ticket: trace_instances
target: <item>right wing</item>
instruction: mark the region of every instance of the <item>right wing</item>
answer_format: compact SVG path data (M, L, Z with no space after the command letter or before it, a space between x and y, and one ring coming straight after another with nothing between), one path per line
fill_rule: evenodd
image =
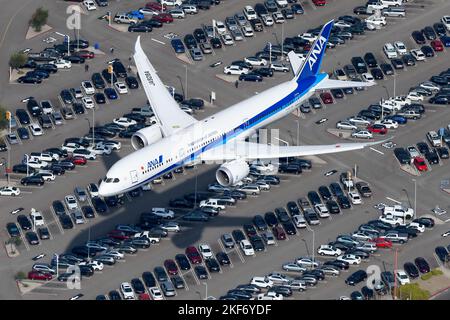
M376 85L376 82L351 81L345 81L333 79L329 79L327 78L323 80L316 86L315 90L323 90L339 88L347 88L364 87L368 87Z
M169 136L175 132L196 122L197 120L181 110L179 106L160 79L157 74L156 71L145 54L140 43L140 36L136 40L134 58L139 76L143 85L146 95L153 111L162 128L164 136Z

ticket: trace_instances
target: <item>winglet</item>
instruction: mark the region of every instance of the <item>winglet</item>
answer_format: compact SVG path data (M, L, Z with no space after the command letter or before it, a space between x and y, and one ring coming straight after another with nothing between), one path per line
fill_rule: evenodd
M295 79L298 83L302 82L304 79L316 76L320 70L322 60L326 47L327 42L331 32L335 20L329 20L323 27L317 38L314 42L306 58L306 60L301 69L296 76Z

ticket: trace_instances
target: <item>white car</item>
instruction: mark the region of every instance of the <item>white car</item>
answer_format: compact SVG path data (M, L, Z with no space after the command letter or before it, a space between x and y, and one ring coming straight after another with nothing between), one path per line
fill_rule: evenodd
M42 215L39 211L37 211L33 208L32 207L30 215L32 223L37 227L46 225L45 224L44 219Z
M371 121L368 120L361 117L351 117L347 119L349 122L355 124L357 126L367 126L371 124Z
M415 91L410 91L406 97L408 99L414 102L420 102L424 100L424 96Z
M443 23L447 30L448 31L450 31L450 17L449 15L445 15L447 16L443 16L441 19L442 24Z
M113 140L106 140L104 141L99 141L97 144L97 146L105 146L111 149L112 150L120 150L121 148L121 142Z
M251 163L250 167L255 169L265 174L269 173L274 172L276 168L275 167L273 164L269 163L265 163L261 161L255 161Z
M225 25L222 21L216 20L215 23L215 28L217 32L219 35L223 35L227 33L227 30Z
M249 256L253 256L255 254L254 250L252 246L248 240L241 240L240 243L240 247L242 250L244 254L244 255Z
M286 263L282 265L282 269L286 271L297 272L303 272L307 270L306 268L301 266L296 263L292 262L288 263Z
M48 166L48 162L39 160L40 159L32 158L30 159L28 159L28 162L25 158L23 161L23 164L27 164L30 167L36 169L40 169L45 167Z
M425 226L419 223L415 222L412 222L407 225L407 228L410 228L416 230L421 233L423 233L425 230Z
M291 279L282 274L274 272L273 272L268 275L267 274L267 278L276 284L283 284L288 282L293 279Z
M280 24L285 22L285 19L282 13L280 12L274 12L272 15L275 22L275 23Z
M72 156L80 156L85 158L88 160L95 160L97 157L97 155L93 152L89 150L85 149L76 149L72 151Z
M341 250L330 245L322 245L317 249L317 253L322 256L334 256L336 257L341 255L342 253L342 251Z
M363 73L362 76L363 81L368 82L375 82L375 80L373 76L371 75L373 74L367 73Z
M402 218L411 219L414 215L414 209L410 208L404 207L401 205L394 205L392 206L385 206L383 209L383 214L386 215L391 215Z
M53 64L59 69L70 69L72 64L71 61L69 61L62 59L58 59L58 60L51 62L49 62Z
M438 85L430 81L424 81L426 82L422 82L419 86L423 88L427 89L433 92L434 93L439 92L441 89L442 88Z
M416 61L424 61L426 58L425 54L423 53L421 49L412 49L410 52L412 56L413 56Z
M243 33L245 37L250 37L254 36L254 32L251 26L250 25L246 25L242 27L242 33Z
M318 37L310 33L304 33L300 35L297 36L305 40L310 42L310 43L314 42L317 38Z
M224 73L230 75L236 75L247 74L249 71L249 69L241 66L233 65L228 66L224 67Z
M227 33L225 33L221 35L221 38L224 44L228 46L233 45L234 43L234 41L231 35Z
M93 0L84 0L83 3L87 10L90 11L96 10L97 8Z
M286 0L275 0L278 7L283 8L288 6L288 1Z
M150 287L149 290L150 295L153 300L163 300L163 296L159 288L155 287Z
M119 118L117 118L113 120L113 122L126 128L132 125L136 125L138 123L135 120L123 117Z
M255 11L252 6L248 5L246 6L245 6L243 11L245 16L249 20L257 19L257 15Z
M95 89L91 81L87 80L88 81L83 81L81 84L81 86L84 91L86 95L91 95L95 93Z
M90 109L94 108L94 102L92 98L87 96L82 98L82 102L84 106L86 109Z
M135 294L133 289L129 283L127 282L123 282L120 287L121 292L125 300L135 300Z
M166 230L168 232L178 232L180 231L180 227L178 223L176 222L172 222L172 221L170 222L166 222L160 225L159 227L162 229Z
M256 300L282 300L284 299L282 295L272 291L268 291L270 292L258 294Z
M151 16L159 14L160 12L156 10L149 8L140 8L139 11L141 14L146 15L151 15Z
M399 125L398 122L395 121L391 119L384 119L382 120L378 120L373 123L376 124L380 124L385 126L386 128L391 129L397 129Z
M384 26L387 24L386 19L384 16L380 16L372 15L365 19L365 21L367 24L371 24L375 26Z
M395 276L397 280L400 284L401 285L409 284L410 282L410 280L408 276L405 271L400 269L395 271Z
M327 207L323 204L316 204L314 207L315 210L321 218L326 218L330 217L329 211L328 211Z
M43 135L43 131L41 127L36 123L34 123L29 125L29 128L33 136L39 136Z
M93 260L89 262L84 261L78 264L78 265L83 266L81 265L86 265L92 267L94 271L102 271L104 267L104 264L101 262L94 260Z
M175 213L171 210L169 210L165 208L152 208L151 213L152 211L152 214L159 216L163 218L172 219L175 217Z
M401 41L397 41L393 43L396 50L399 55L403 55L407 54L408 51L406 45Z
M400 218L401 217L396 217L392 215L383 215L379 217L379 220L390 225L395 227L396 226L404 225L404 219Z
M340 121L336 124L336 128L338 129L351 130L356 130L357 128L357 126L353 124L349 121Z
M300 257L296 259L296 263L300 265L308 268L313 267L318 267L319 265L320 264L316 261L315 261L308 257Z
M261 17L262 22L263 20L264 25L269 26L273 26L275 22L273 18L269 15L267 14L263 14Z
M272 281L266 277L253 277L250 283L251 284L261 288L270 288L274 285L273 281Z
M78 209L78 204L76 200L75 196L71 195L67 195L66 197L65 195L65 202L69 210L73 210Z
M247 57L243 60L253 66L266 66L268 62L265 59L252 56L251 57Z
M101 145L97 144L97 145L89 147L87 150L97 155L102 155L106 154L107 155L111 154L112 151L111 148L104 145Z
M390 59L397 58L398 56L397 52L395 48L392 44L393 43L387 43L383 46L383 50L388 59Z
M128 89L126 85L124 84L126 83L120 82L116 82L115 85L116 88L120 95L121 94L126 94L128 93Z
M209 259L213 257L213 253L209 245L207 244L199 244L198 249L199 247L199 251L203 258L204 260Z
M359 232L355 232L350 236L353 238L358 241L369 241L373 239L373 236L370 235L363 232L357 231Z
M427 138L434 148L435 147L440 147L441 145L441 140L439 136L436 131L429 131L427 134Z
M305 218L301 214L297 214L292 217L292 219L297 228L306 228L307 226Z
M45 114L50 114L55 111L54 110L52 104L49 100L43 100L42 102L41 100L41 104L42 112Z
M413 158L420 157L420 153L419 152L416 148L415 146L409 146L406 148L409 153L412 159Z
M284 64L278 63L273 63L271 64L270 65L270 69L271 69L278 72L287 72L289 71L289 67L285 66Z
M42 169L37 173L34 174L36 175L40 175L43 179L45 181L53 181L55 180L55 176L51 171L47 170L42 170Z
M20 195L20 189L16 187L9 186L5 186L0 188L0 196L16 196Z
M372 139L373 137L372 133L366 130L360 130L353 132L351 136L355 138Z
M361 258L358 256L351 254L344 254L346 255L342 255L338 257L337 256L337 260L346 262L352 265L359 265L361 262Z
M90 183L87 187L87 189L91 197L98 197L99 195L98 190L98 186L94 183Z
M361 204L362 202L361 196L355 191L350 191L348 194L350 199L353 205L354 204Z
M78 149L82 149L83 147L76 143L70 142L69 142L62 145L61 149L66 150L68 152L73 152L73 151Z

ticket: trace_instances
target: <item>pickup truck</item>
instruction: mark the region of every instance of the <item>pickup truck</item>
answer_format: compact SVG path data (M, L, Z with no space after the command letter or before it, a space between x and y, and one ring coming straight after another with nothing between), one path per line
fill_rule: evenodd
M351 178L347 172L342 172L340 176L340 180L341 182L347 189L352 188L354 187L354 183L352 178Z
M383 215L391 215L404 219L410 219L412 218L414 214L414 210L411 208L404 208L403 206L399 205L396 205L392 206L387 206L383 208Z
M150 242L152 244L158 243L160 242L160 238L156 236L152 235L151 235L149 231L145 231L141 232L135 233L133 237L136 238L146 237Z
M411 119L416 120L421 118L421 114L413 110L403 110L405 111L399 110L401 111L397 112L397 115L404 117L408 119Z
M387 232L386 234L381 236L381 238L388 240L392 242L396 242L402 244L406 243L408 240L408 235L403 233L391 232Z

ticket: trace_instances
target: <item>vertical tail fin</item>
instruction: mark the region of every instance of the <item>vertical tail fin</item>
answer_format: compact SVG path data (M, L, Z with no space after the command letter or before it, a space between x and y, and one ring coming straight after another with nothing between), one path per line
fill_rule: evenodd
M314 42L307 56L303 66L295 76L295 80L299 83L306 78L315 77L319 71L321 66L322 60L326 47L327 42L331 32L334 23L333 19L324 25L316 40Z

